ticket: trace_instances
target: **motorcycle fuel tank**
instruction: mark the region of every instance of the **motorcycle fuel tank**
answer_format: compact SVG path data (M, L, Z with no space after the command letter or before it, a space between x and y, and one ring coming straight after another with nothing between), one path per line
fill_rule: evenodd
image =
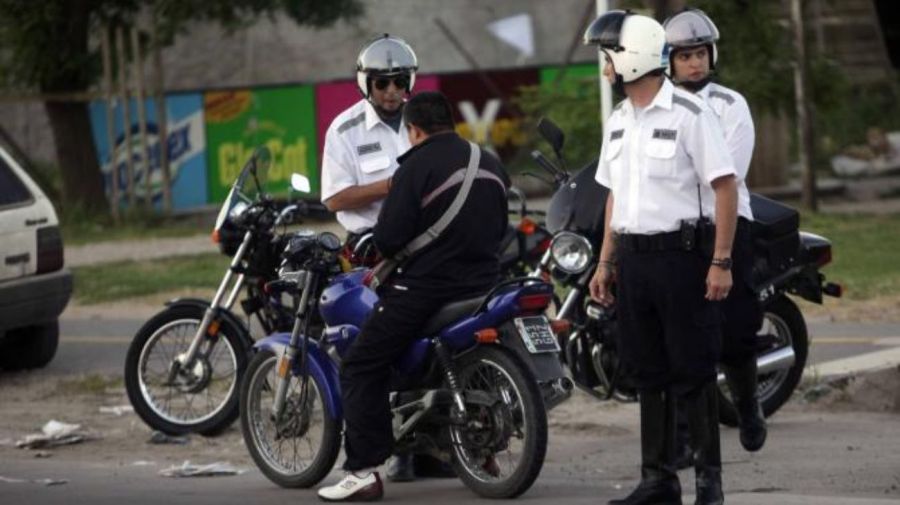
M348 324L361 327L365 319L378 300L378 296L368 287L363 284L363 278L368 270L360 269L338 276L323 292L319 301L319 309L323 319L328 326L344 325Z

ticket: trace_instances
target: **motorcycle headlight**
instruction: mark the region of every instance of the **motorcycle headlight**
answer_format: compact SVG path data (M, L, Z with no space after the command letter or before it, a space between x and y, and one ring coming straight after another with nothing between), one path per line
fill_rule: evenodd
M551 245L551 255L556 267L568 274L581 274L588 266L593 253L592 248L588 240L582 236L571 232L560 232L553 239Z
M249 205L244 202L237 202L229 212L229 216L232 220L237 219L248 209Z

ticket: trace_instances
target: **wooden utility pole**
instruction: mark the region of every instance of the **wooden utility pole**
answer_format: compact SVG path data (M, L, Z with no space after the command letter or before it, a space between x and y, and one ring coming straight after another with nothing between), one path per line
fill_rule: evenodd
M143 61L138 27L131 27L131 44L132 48L137 110L140 139L142 172L144 183L144 203L147 209L153 209L153 198L152 177L147 135L147 125L144 98L144 82Z
M794 71L794 80L798 138L799 148L799 161L802 173L802 203L805 208L812 211L817 211L817 201L815 175L813 167L813 158L814 152L813 137L806 92L806 50L802 3L802 0L791 0L791 14L794 33L795 64Z
M171 186L168 154L167 111L165 101L164 79L163 66L161 54L161 43L158 33L156 17L154 16L152 24L151 41L151 46L153 53L154 79L154 98L157 122L160 168L162 176L163 209L166 214L170 214L172 210L171 191Z
M115 143L114 126L114 112L113 108L114 94L113 88L110 26L104 25L102 29L101 46L105 99L106 127L110 172L110 208L114 223L118 224L120 220L119 183L119 175L117 165L117 151Z
M124 34L124 30L120 25L116 29L116 43L119 80L119 93L122 105L123 115L124 144L126 161L126 191L129 209L135 208L136 199L134 188L134 165L132 155L131 120L129 95L127 85L126 56L127 47L125 43Z

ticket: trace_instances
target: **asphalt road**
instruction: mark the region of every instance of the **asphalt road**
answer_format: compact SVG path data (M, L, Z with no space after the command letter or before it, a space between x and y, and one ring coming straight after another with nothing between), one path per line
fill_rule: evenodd
M106 375L122 373L125 355L131 339L146 319L101 319L62 317L61 322L61 333L60 346L56 357L44 371L50 374L94 373ZM842 358L881 351L890 348L900 347L900 323L838 323L810 322L807 327L812 342L808 364L813 365Z

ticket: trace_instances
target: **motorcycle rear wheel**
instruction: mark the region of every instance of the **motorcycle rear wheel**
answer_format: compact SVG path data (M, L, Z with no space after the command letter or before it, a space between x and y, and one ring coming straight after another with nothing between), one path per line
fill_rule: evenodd
M780 409L790 398L800 381L807 361L809 346L807 328L801 312L794 302L785 295L781 295L765 306L764 319L760 335L773 334L778 342L777 347L766 350L769 352L792 345L795 355L794 365L787 369L759 375L757 390L764 416L768 418ZM719 419L722 424L733 427L739 426L737 412L729 394L720 385L719 394Z
M238 418L238 387L247 363L247 351L237 329L228 324L222 324L215 339L208 339L201 345L200 353L209 352L208 356L178 375L173 383L168 383L169 368L177 354L186 352L204 316L204 308L197 306L173 306L162 311L143 325L130 344L126 357L124 376L126 390L130 401L139 417L152 428L173 435L196 433L206 436L218 435Z
M481 346L462 356L456 365L462 389L488 392L502 400L496 409L485 409L479 406L467 406L469 420L477 419L478 431L485 432L492 441L485 441L484 434L458 428L451 428L451 440L466 440L465 444L454 443L452 450L452 466L463 483L477 494L486 498L513 498L527 491L540 473L546 453L548 434L546 410L535 381L522 362L499 346ZM501 423L508 423L505 432L511 432L506 440L499 440L496 433ZM487 445L505 445L502 451L473 448L480 443Z
M248 367L240 392L241 428L245 443L256 465L269 480L282 487L289 488L309 488L325 478L336 462L341 446L341 423L336 419L323 400L326 390L314 376L309 376L306 419L300 413L300 379L292 374L287 393L284 417L280 423L274 422L272 409L274 403L278 357L271 350L262 350L255 355Z

